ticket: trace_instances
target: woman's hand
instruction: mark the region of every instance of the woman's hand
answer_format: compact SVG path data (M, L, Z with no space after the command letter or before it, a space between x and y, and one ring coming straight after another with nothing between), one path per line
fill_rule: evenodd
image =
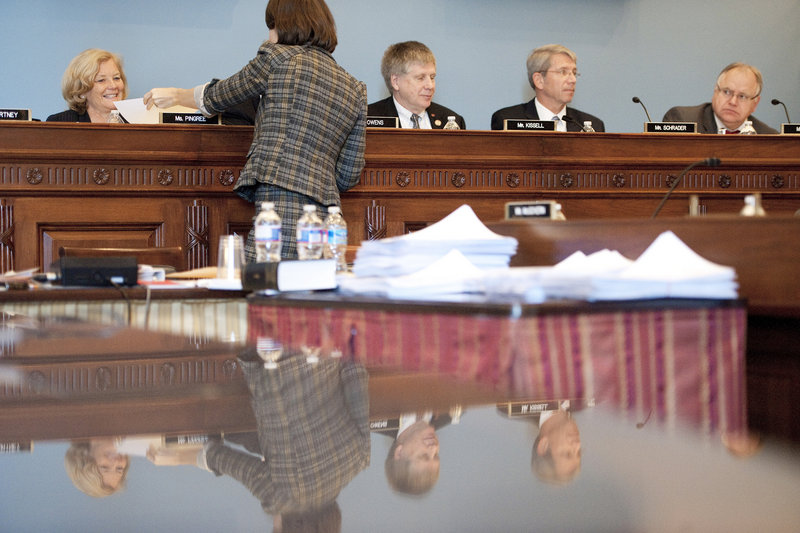
M153 88L144 95L143 102L148 110L155 106L159 108L168 108L176 105L180 105L185 107L196 108L194 100L194 91L191 89L172 88Z

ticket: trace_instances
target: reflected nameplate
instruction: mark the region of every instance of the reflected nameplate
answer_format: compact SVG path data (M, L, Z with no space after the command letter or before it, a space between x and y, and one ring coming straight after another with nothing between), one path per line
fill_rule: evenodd
M27 453L31 453L33 450L33 441L14 441L12 442L0 442L0 454Z
M30 109L0 109L0 120L21 121L32 121Z
M800 135L800 123L782 123L781 126L781 134L790 135Z
M366 119L366 127L377 128L399 128L399 121L398 117L369 116Z
M504 130L513 131L556 131L556 121L548 120L509 119L504 119Z
M198 113L179 113L161 112L159 120L161 124L199 124L203 125L210 124L221 124L221 115L216 115L212 117L206 117L205 115Z
M697 133L697 124L693 122L644 122L644 133Z

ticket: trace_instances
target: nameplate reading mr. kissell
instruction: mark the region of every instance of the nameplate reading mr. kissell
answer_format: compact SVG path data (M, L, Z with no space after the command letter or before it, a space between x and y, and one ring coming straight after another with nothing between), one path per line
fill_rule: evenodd
M555 121L543 120L508 119L504 119L504 130L529 131L555 131Z
M697 124L692 122L645 122L645 127L644 131L647 133L697 133Z
M31 121L31 114L30 110L26 109L0 109L0 120Z
M399 128L399 121L398 117L367 116L366 121L366 127L385 128Z
M800 135L800 123L783 123L781 126L781 134Z
M216 115L210 118L198 113L180 113L160 112L160 122L163 124L221 124L221 115Z

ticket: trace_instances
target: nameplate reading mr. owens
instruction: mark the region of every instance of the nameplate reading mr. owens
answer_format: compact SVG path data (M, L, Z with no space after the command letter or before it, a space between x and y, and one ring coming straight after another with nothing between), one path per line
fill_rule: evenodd
M645 127L644 131L647 133L697 133L697 124L692 122L645 122Z
M160 123L165 124L221 124L221 115L216 115L210 118L198 113L180 113L160 112Z
M510 119L509 119L505 119L504 122L504 130L521 131L555 131L556 128L555 121L543 120Z
M366 127L383 128L399 128L399 121L398 117L369 116L366 119Z
M31 121L31 114L30 110L26 109L0 109L0 120Z
M783 123L781 126L781 134L800 135L800 123Z

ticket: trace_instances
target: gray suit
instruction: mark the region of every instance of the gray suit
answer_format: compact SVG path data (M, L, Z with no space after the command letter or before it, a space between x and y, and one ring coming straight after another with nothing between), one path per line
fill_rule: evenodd
M668 110L663 117L663 121L668 122L694 122L698 124L698 133L716 134L718 130L711 103L706 103L696 106L682 106L674 107ZM758 119L751 115L747 120L751 120L755 129L758 134L777 134L777 131Z

